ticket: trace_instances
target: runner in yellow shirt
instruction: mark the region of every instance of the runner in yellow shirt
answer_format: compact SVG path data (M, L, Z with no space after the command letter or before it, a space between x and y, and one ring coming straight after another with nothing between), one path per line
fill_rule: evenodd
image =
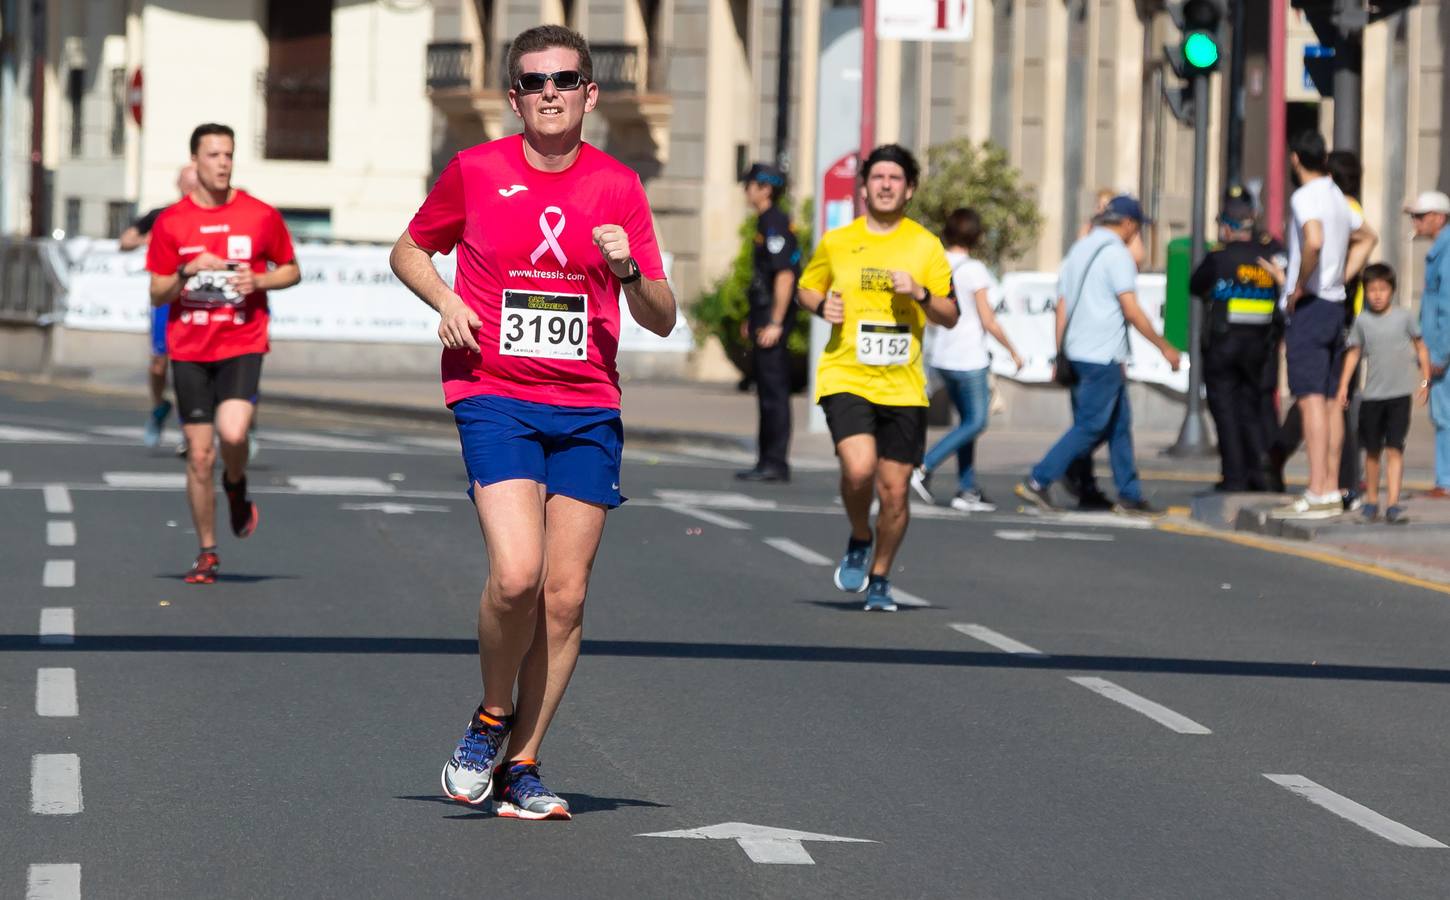
M953 327L959 314L946 253L938 237L903 213L918 183L919 167L910 151L891 143L877 148L863 162L860 175L866 215L824 235L799 282L798 303L833 324L832 334L818 364L816 400L824 410L840 462L842 499L852 527L847 550L835 573L835 585L845 592L867 592L865 610L895 611L888 575L908 525L908 487L911 471L922 462L926 439L927 390L920 343L926 322ZM881 501L874 536L869 516L873 495Z

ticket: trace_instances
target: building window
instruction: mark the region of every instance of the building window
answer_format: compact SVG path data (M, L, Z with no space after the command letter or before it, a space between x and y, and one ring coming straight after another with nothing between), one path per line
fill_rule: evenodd
M80 197L67 197L65 201L64 216L64 230L66 238L79 236L81 229L81 222L82 202Z
M124 155L126 132L125 121L129 111L128 94L128 83L124 66L111 69L111 87L112 113L110 137L110 149L112 156L118 157Z
M265 105L266 123L262 150L267 159L326 161L329 157L332 0L268 0L267 34L268 40L268 66L258 81Z
M283 208L279 210L290 235L297 241L331 241L333 237L331 210Z
M113 239L118 238L134 219L136 206L134 202L126 201L109 201L107 205L107 229L106 236Z
M70 68L67 73L67 97L70 109L70 133L69 137L70 153L71 157L80 157L83 151L83 140L84 136L82 107L84 92L84 70L80 68Z

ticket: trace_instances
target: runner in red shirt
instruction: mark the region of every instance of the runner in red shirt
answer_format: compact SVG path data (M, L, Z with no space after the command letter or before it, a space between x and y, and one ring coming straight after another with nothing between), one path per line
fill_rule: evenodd
M231 186L234 134L226 125L202 124L192 132L190 146L199 186L156 218L147 255L152 306L170 305L167 335L179 412L188 447L187 493L201 549L185 580L189 583L213 583L220 567L216 551L214 474L217 436L220 440L224 486L233 533L245 539L257 528L259 509L247 496L248 433L253 419L263 355L269 350L267 291L288 288L301 280L290 237L278 210Z
M676 324L676 304L665 278L643 187L634 171L581 140L583 119L599 99L588 45L580 35L557 25L526 30L512 43L509 56L510 104L523 123L524 133L461 151L449 164L392 252L393 270L410 289L441 314L443 393L458 425L469 483L491 562L480 605L478 629L484 696L441 778L446 796L478 806L493 795L498 815L525 819L569 818L568 804L543 786L538 774L538 751L578 659L587 584L608 510L620 504L621 429L617 370L621 286L634 319L652 332L667 336ZM457 248L457 276L451 289L435 271L430 256Z

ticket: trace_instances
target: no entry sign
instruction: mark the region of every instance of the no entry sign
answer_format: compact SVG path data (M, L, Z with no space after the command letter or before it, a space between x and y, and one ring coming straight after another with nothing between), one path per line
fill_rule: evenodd
M877 4L877 37L881 39L909 41L969 41L972 33L973 0L887 0Z

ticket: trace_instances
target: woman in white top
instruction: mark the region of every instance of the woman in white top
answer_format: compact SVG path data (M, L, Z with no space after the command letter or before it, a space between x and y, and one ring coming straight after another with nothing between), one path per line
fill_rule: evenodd
M952 268L955 292L961 313L957 324L950 329L932 326L930 364L944 382L961 419L960 424L928 450L922 465L914 471L911 482L916 493L928 502L934 502L929 487L931 473L954 453L958 459L958 491L949 504L959 511L992 511L996 508L976 486L974 464L975 439L986 429L990 403L988 333L1007 349L1019 370L1024 362L995 318L988 294L994 280L984 264L970 256L984 235L980 217L973 209L958 209L948 215L942 236Z

